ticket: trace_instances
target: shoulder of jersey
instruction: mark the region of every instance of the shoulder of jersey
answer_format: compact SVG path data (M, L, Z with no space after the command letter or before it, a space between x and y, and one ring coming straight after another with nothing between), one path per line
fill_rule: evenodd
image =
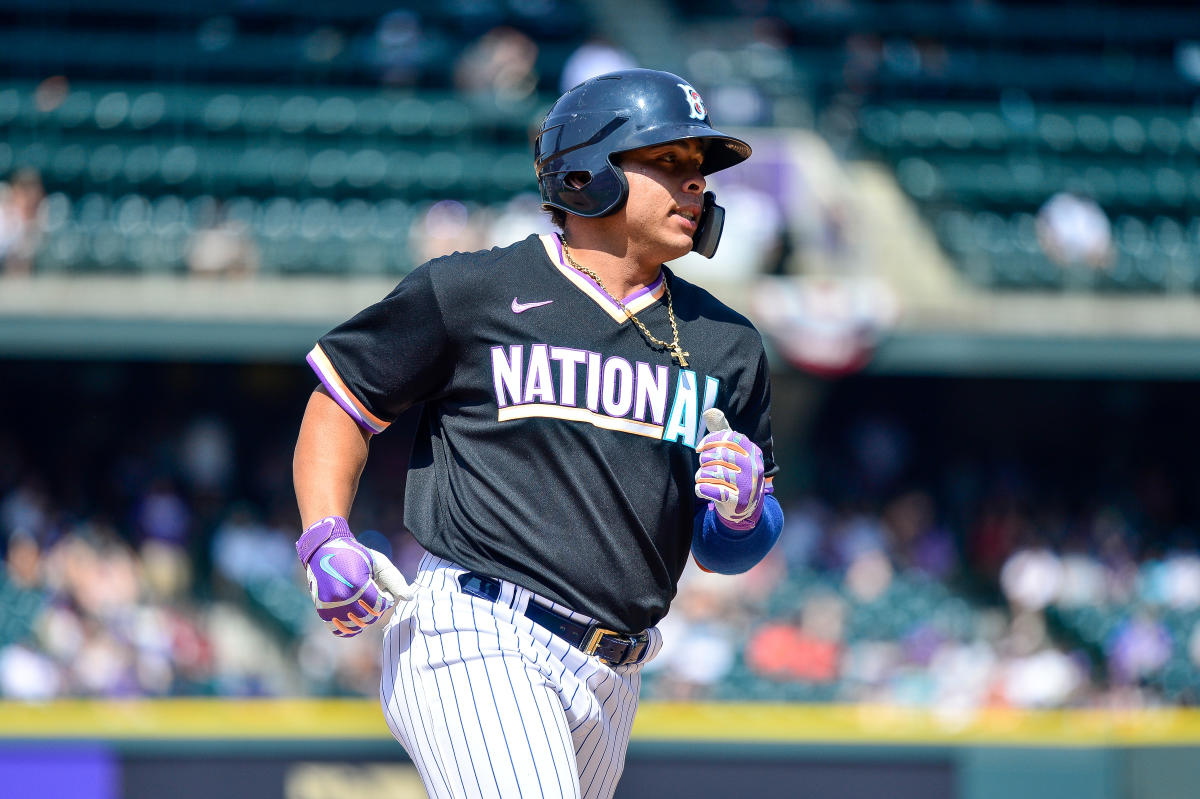
M471 252L456 252L430 260L426 266L437 281L476 281L486 277L492 280L513 269L528 269L529 257L536 257L541 250L541 245L536 236L531 236L510 245Z
M687 316L697 316L719 324L742 329L758 338L759 334L751 321L745 316L731 308L706 289L683 278L673 271L669 271L673 296L677 311L688 309Z

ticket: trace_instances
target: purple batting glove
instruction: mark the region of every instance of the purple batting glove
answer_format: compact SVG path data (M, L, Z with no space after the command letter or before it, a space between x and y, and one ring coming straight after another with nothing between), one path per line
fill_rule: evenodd
M727 429L708 433L695 448L700 455L700 467L696 473L695 492L699 498L709 500L725 525L731 529L748 530L755 527L762 513L765 492L764 463L761 449L745 435Z
M354 538L345 519L339 516L331 516L318 521L305 530L296 545L301 563L306 567L309 590L319 615L334 635L351 638L376 621L393 603L387 595L380 591L372 575L371 553Z

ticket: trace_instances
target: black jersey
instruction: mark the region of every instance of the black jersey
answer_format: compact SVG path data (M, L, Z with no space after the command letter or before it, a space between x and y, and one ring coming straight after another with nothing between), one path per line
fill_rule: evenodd
M681 368L662 348L652 345L590 278L563 263L557 238L532 236L512 246L436 259L411 272L388 296L322 337L308 359L339 403L367 429L378 433L409 406L424 402L407 479L405 522L419 542L432 553L476 571L515 582L622 631L640 631L664 617L690 550L694 511L695 444L705 431L701 411L714 406L724 410L733 428L748 435L762 448L768 477L775 474L769 414L769 374L761 339L750 323L702 289L663 269L659 279L624 302L659 339L672 340L662 281L668 280L687 366Z

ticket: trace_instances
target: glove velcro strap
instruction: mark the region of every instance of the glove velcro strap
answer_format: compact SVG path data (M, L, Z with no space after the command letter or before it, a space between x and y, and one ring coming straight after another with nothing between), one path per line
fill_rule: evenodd
M346 520L339 516L329 516L315 523L306 529L296 543L297 554L302 564L307 567L312 556L319 547L328 541L335 538L353 538Z

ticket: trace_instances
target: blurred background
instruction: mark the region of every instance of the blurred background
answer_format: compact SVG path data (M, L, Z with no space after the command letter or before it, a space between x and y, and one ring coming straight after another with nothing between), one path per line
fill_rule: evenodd
M754 763L761 796L1194 797L1200 725L1200 12L1192 1L1030 0L0 0L0 780L15 796L211 796L213 773L225 773L220 795L314 797L348 786L419 797L375 705L380 633L333 639L312 611L296 561L291 451L307 395L317 383L303 359L319 334L387 293L411 268L438 254L503 245L553 228L539 207L530 138L555 96L591 75L633 65L683 74L703 94L716 124L746 137L755 156L710 181L728 212L725 237L713 261L689 255L675 266L751 317L763 332L774 367L777 493L787 513L781 543L763 565L735 578L689 572L664 625L664 653L648 667L640 731L618 796L731 796ZM404 527L401 504L411 418L375 441L350 524L410 575L422 553ZM381 764L370 779L336 765L323 739L353 740ZM701 716L728 731L727 761L694 741ZM301 748L279 745L250 764L242 733L260 742L305 735ZM193 719L264 707L212 731ZM331 708L356 708L346 729L324 726ZM288 708L297 730L271 721L273 708Z

